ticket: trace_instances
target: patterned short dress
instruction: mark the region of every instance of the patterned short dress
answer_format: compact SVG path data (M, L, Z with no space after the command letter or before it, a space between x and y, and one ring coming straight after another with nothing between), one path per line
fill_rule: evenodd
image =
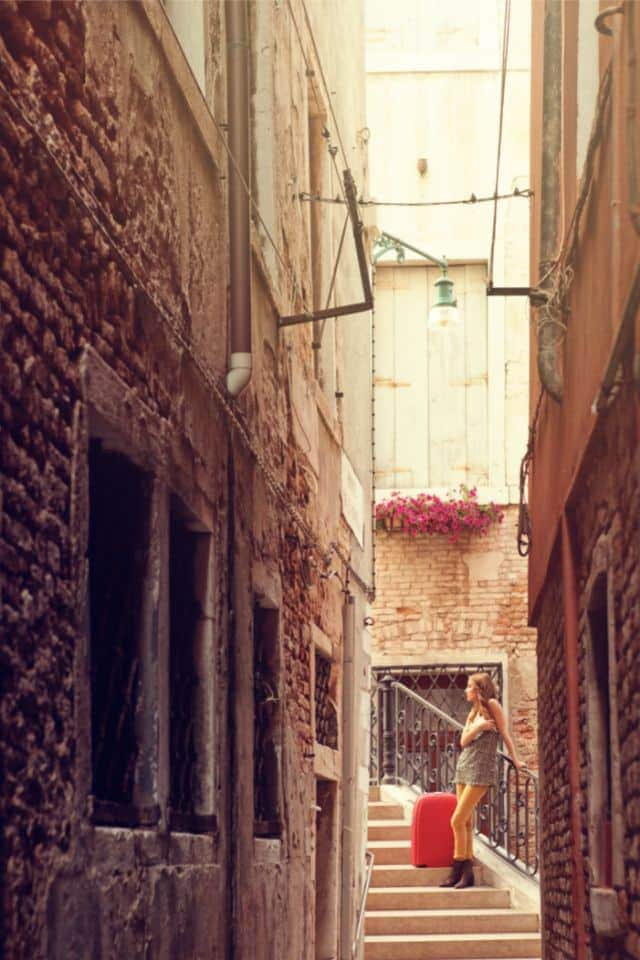
M497 751L499 739L499 734L495 731L485 730L475 739L461 750L457 762L453 783L469 785L495 785L497 781Z

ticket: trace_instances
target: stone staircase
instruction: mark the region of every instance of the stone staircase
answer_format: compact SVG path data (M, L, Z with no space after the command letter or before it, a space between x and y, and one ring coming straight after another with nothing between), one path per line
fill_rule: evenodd
M538 913L514 909L510 889L485 886L481 864L475 870L477 886L463 890L439 889L438 884L448 873L447 869L413 868L410 862L410 822L405 817L403 804L382 800L379 787L372 787L368 811L368 846L375 858L365 917L365 960L443 960L450 957L459 960L485 960L537 958L542 957Z

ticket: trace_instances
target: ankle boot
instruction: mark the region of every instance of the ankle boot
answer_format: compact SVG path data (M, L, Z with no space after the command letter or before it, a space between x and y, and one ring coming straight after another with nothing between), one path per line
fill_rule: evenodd
M440 887L453 887L457 885L461 877L463 865L466 861L454 859L449 875L444 881L439 884Z
M453 885L457 889L461 889L473 886L474 884L473 864L471 859L466 859L462 862L460 875L458 881Z

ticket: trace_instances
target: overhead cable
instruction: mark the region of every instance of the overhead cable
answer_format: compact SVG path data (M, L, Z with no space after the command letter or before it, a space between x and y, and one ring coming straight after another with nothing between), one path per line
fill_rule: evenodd
M327 104L329 108L343 159L345 169L349 169L350 165L346 152L333 106L332 96L327 83L318 49L305 2L305 0L300 0L303 11L308 32L310 37L321 78L325 91L327 99ZM291 7L290 0L288 5Z
M310 64L297 20L293 10L291 0L286 0L290 16L298 41L305 65L306 75L310 82L311 88L319 115L324 117L326 113L326 107L318 92L314 78L315 71ZM347 203L342 177L337 162L336 156L339 148L331 143L332 135L329 129L325 124L322 134L327 142L327 147L342 194L343 202ZM322 68L317 55L317 48L314 43L314 48L322 76ZM341 145L339 130L337 130L338 141ZM330 100L328 105L333 115ZM311 33L312 42L313 37Z
M496 162L496 171L494 191L494 206L490 254L488 272L488 286L492 288L493 284L494 257L497 219L497 204L502 146L504 111L505 93L509 46L511 4L511 0L505 0L505 12L503 30L502 53L501 82L497 151Z
M466 205L518 198L528 199L533 196L533 192L530 188L521 189L516 187L513 191L509 193L479 197L474 192L467 198L453 200L431 201L379 201L374 199L366 200L362 199L358 200L358 205L362 207L376 207L380 206L395 207L431 207L461 205ZM301 191L298 195L298 200L331 204L343 204L344 200L339 197L324 197Z

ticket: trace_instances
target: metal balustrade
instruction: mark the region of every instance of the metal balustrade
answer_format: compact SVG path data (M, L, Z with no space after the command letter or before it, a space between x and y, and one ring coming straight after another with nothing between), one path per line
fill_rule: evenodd
M371 753L371 776L380 784L404 784L419 792L456 792L453 780L457 758L460 751L459 735L463 725L389 675L381 679L373 692ZM500 856L525 875L536 878L538 874L539 801L537 776L527 769L518 771L509 756L498 750L498 784L490 788L476 810L475 834Z

